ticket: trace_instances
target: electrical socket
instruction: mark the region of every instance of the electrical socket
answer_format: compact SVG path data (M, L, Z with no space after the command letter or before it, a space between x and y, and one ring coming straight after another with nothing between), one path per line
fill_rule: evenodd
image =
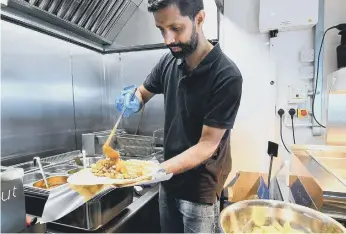
M303 85L305 86L288 86L289 90L288 102L289 104L293 104L306 103L307 101L308 92L308 88L307 85Z

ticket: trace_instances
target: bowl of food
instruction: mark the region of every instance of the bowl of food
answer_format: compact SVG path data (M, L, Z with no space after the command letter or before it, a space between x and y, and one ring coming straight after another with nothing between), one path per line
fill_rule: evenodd
M47 178L48 188L48 190L52 189L59 186L67 183L68 176L52 176ZM46 189L47 191L47 188L43 179L41 180L37 181L33 184L33 188L34 187L42 189Z
M271 200L248 200L232 204L223 210L220 215L220 227L224 233L346 233L346 229L339 223L333 219L315 210L295 204Z

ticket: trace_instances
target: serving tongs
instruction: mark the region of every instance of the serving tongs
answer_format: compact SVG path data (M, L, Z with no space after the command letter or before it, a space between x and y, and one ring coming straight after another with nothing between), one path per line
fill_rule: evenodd
M121 113L116 122L107 140L103 146L103 152L108 158L108 155L112 155L113 156L109 158L115 159L118 159L120 156L118 152L111 148L110 144L112 139L115 134L117 130L121 120L127 109L127 106L124 106L124 108ZM130 101L132 101L137 90L137 88L135 88L130 98Z

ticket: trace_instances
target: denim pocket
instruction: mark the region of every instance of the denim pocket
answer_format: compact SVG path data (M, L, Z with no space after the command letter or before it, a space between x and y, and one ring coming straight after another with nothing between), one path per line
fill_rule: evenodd
M205 204L195 203L183 200L177 200L179 208L179 210L183 216L184 232L189 233L215 233L217 220L215 223L215 218L219 216L215 213L215 208L216 204Z
M181 213L185 216L193 218L196 217L196 218L201 217L214 217L214 204L208 204L194 203L189 201L183 200L178 200L179 204L179 209Z

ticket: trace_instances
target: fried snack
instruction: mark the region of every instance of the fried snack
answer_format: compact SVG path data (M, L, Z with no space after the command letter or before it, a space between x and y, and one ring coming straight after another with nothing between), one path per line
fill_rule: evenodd
M297 233L302 233L297 230L293 229L290 224L290 222L286 222L283 226L276 221L275 221L273 225L269 226L255 226L251 233L263 233L261 234L268 233L278 233L282 234Z
M92 165L91 168L92 173L97 176L102 177L107 177L113 179L134 179L143 176L148 175L151 171L147 164L141 162L129 161L124 161L119 159L115 160L112 160L108 158L100 160L97 163Z
M264 226L264 225L266 221L266 210L262 208L257 208L259 209L254 209L253 213L252 214L252 219L255 225L259 227Z
M116 160L120 158L120 156L119 152L116 151L108 145L106 143L103 147L103 152L105 155L107 157L111 159Z

